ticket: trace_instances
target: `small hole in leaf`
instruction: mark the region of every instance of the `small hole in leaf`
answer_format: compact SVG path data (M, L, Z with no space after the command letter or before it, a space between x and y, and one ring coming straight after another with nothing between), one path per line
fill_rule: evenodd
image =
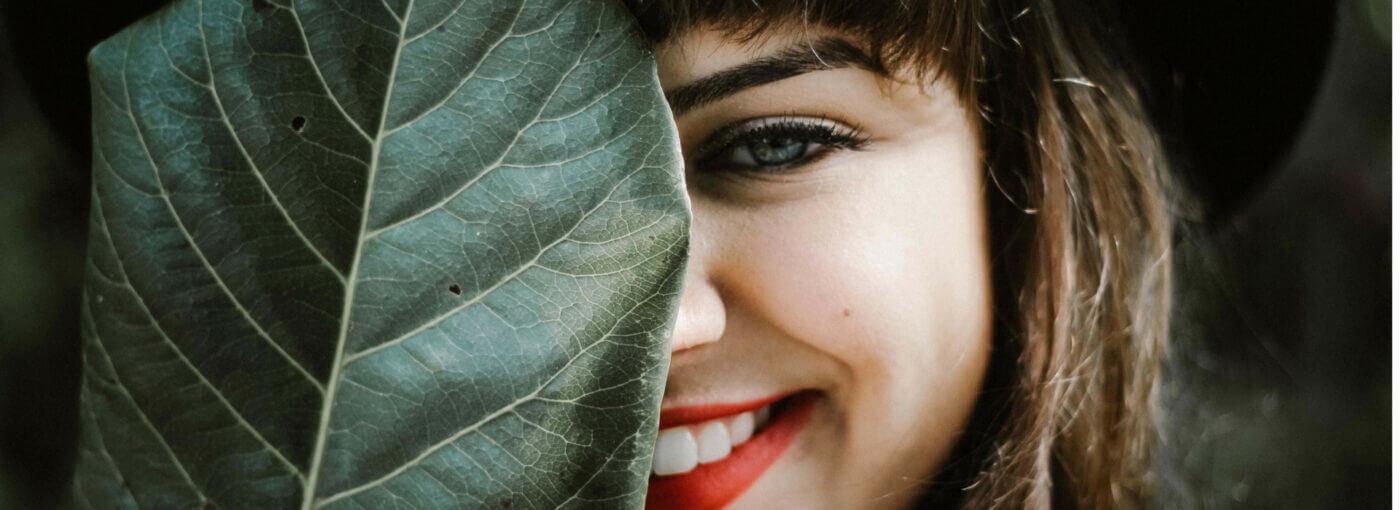
M206 500L203 506L203 510L218 510L218 505L212 500Z
M438 25L435 30L438 32L445 32L445 26L443 25Z
M455 295L460 296L462 291L459 285L454 283L449 286L448 290Z
M253 0L252 4L255 11L261 12L273 6L268 0Z
M597 38L600 36L600 32L596 31L595 32L592 37L596 39Z
M306 125L307 121L305 117L301 116L297 116L292 120L291 124L291 128L295 131L299 133L303 130Z

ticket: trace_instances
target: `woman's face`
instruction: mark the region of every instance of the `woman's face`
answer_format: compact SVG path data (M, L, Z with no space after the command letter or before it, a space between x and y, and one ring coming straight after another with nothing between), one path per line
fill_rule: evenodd
M856 508L905 506L923 490L950 453L974 406L988 359L991 332L989 264L977 137L969 114L948 88L898 83L861 68L859 55L833 32L773 29L757 42L741 43L716 31L696 30L678 35L657 48L660 75L680 131L694 216L691 255L665 393L648 508L700 508L732 501L735 508Z

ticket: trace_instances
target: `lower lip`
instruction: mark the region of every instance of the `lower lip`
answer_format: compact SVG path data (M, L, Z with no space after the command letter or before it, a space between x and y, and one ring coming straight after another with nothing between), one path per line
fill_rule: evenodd
M724 459L714 463L700 465L686 474L651 478L646 499L646 509L651 510L704 510L720 508L742 495L782 454L807 424L816 400L814 392L804 392L793 396L782 411L761 432L737 447Z

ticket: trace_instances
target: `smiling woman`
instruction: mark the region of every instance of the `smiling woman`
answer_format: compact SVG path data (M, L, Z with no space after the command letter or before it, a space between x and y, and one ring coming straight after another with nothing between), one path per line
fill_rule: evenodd
M889 505L909 500L908 487L947 457L975 402L991 342L990 284L976 134L971 118L948 89L890 82L880 75L809 50L800 31L778 32L756 44L738 45L721 32L696 30L670 41L659 50L659 68L677 114L693 206L692 251L663 410L753 401L735 411L748 411L778 396L804 396L800 402L778 401L771 428L758 427L757 440L781 430L789 435L737 450L683 475L691 450L707 451L706 422L679 423L663 431L656 454L659 478L652 484L651 501L715 501L733 498L770 470L762 483L734 502L758 507L778 494L802 507L859 507L882 495ZM852 49L844 40L830 38L822 46ZM672 438L694 428L695 444Z
M691 252L653 462L647 508L900 508L923 504L971 507L1137 507L1150 495L1151 409L1166 321L1170 224L1162 154L1125 72L1109 58L1111 46L1081 28L1096 25L1083 7L1059 2L660 2L633 9L655 44L660 75L681 136L693 213Z

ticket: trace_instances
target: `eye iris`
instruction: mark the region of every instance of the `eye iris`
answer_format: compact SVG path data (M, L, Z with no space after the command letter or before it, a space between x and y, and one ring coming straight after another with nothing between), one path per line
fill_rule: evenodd
M764 137L746 144L755 162L759 165L778 165L792 161L803 155L805 145L803 141L787 137L774 138Z

